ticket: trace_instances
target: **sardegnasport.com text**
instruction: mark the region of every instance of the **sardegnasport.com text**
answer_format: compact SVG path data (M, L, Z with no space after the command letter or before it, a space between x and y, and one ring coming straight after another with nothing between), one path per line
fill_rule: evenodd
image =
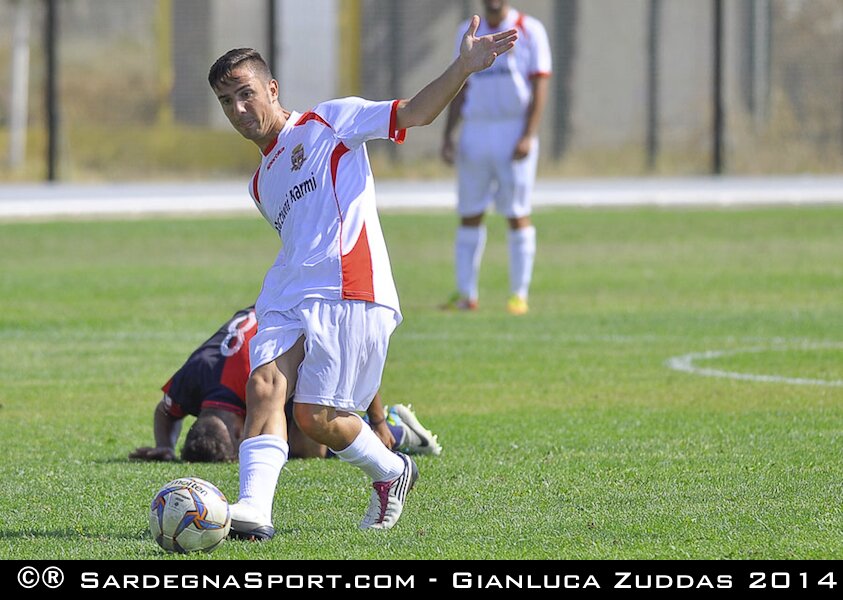
M78 585L83 589L116 590L139 589L231 590L242 589L289 589L312 590L360 589L395 590L413 589L426 590L543 590L565 589L664 590L725 590L776 589L830 591L838 585L837 572L820 570L802 571L777 570L773 571L752 570L750 565L745 572L737 571L684 572L667 568L662 573L651 569L645 571L597 569L591 573L583 571L575 573L519 573L509 570L475 572L450 570L437 572L437 566L428 564L415 573L370 573L348 574L280 573L249 571L220 574L172 573L157 574L125 573L116 574L98 571L82 571Z

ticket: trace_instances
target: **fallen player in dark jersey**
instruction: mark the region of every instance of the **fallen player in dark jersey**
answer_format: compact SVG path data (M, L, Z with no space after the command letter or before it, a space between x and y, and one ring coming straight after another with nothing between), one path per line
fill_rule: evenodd
M162 388L164 395L155 409L153 424L155 447L139 447L129 454L129 458L154 461L171 461L176 459L176 447L184 417L190 415L198 417L187 434L181 455L182 460L194 462L236 461L246 413L245 390L249 374L249 358L248 343L258 329L253 306L239 311L197 349ZM411 407L398 404L385 409L378 392L372 402L364 419L388 448L415 454L440 454L441 448L436 436L420 424ZM291 414L292 402L287 402L288 440L291 458L327 457L329 453L327 447L314 442L299 430Z

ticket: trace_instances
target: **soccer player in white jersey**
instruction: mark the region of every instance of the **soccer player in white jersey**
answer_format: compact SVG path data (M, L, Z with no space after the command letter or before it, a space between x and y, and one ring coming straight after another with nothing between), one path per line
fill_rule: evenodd
M263 157L249 187L258 209L279 234L283 247L267 274L256 307L258 330L250 344L252 370L246 389L247 414L240 451L240 500L231 506L233 535L249 539L270 539L274 534L271 512L277 480L288 453L284 408L285 401L295 393L293 415L300 429L314 441L328 446L339 458L362 469L374 481L369 506L360 525L360 529L388 529L398 521L407 493L419 475L415 463L406 455L389 451L353 411L366 409L379 387L390 335L402 319L387 253L376 210L372 175L364 142L381 137L403 142L406 128L429 124L449 104L471 73L490 67L498 56L514 47L517 36L515 29L478 38L479 17L474 17L462 39L459 57L438 77L409 100L371 102L356 97L325 102L302 114L285 109L279 102L279 85L256 50L236 48L219 58L210 70L208 80L233 128L260 147Z
M528 311L528 297L536 246L536 231L532 224L530 197L535 179L539 148L538 129L547 97L551 70L551 55L546 31L539 21L514 9L504 0L483 0L485 14L478 30L478 36L514 28L520 33L518 45L489 69L472 75L450 105L442 148L442 157L449 164L456 162L458 173L458 213L461 219L455 241L455 268L457 292L442 308L474 311L477 307L479 270L486 240L486 230L483 219L487 207L494 200L497 211L508 219L509 226L508 237L511 295L506 307L511 314L522 315ZM464 121L457 150L452 138L461 118Z

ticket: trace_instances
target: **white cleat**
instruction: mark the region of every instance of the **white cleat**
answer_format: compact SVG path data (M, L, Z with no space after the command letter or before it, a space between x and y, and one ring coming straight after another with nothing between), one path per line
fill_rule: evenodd
M263 541L271 539L274 535L275 531L269 519L260 513L257 509L250 505L238 502L234 504L229 505L231 520L231 528L229 533L229 537L237 539L242 539L252 541Z
M443 447L438 443L438 437L429 430L422 426L412 409L411 405L396 404L390 407L390 411L394 411L398 415L405 428L405 436L399 448L402 451L413 454L440 456ZM410 430L408 433L406 429Z
M400 452L396 453L404 462L405 467L401 475L392 481L382 482L373 482L373 489L368 508L359 527L361 530L374 529L389 529L396 524L402 512L406 497L418 478L418 470L412 458Z

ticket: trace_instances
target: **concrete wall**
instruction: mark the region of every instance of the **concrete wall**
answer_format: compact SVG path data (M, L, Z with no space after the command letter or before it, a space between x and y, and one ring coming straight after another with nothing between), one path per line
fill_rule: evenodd
M280 84L281 103L286 107L301 111L307 110L319 102L336 97L338 77L338 11L342 2L338 0L279 0L277 27L280 43L280 52L276 62L279 66L275 71Z
M219 108L218 103L207 83L208 70L216 59L230 49L240 47L254 47L267 59L269 55L269 25L266 19L266 0L240 0L233 2L226 0L172 0L174 77L172 96L174 115L179 122L197 125L229 126L227 121Z

